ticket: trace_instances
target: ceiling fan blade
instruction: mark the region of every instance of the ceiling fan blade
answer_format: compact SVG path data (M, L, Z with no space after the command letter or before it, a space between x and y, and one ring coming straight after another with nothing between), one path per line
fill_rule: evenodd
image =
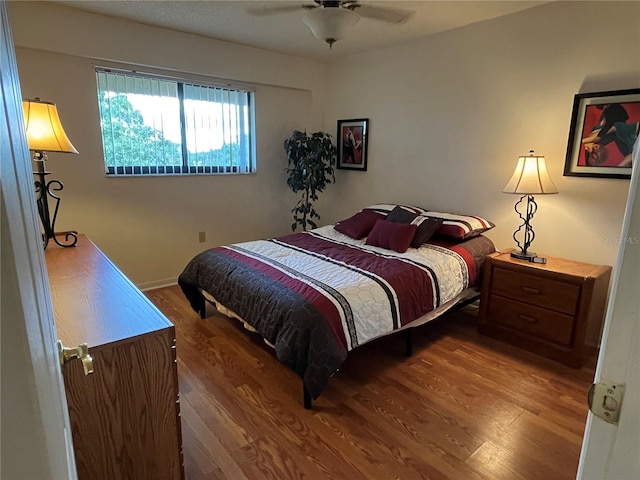
M315 8L317 7L311 4L290 3L286 5L278 5L254 7L250 7L246 9L246 12L251 15L258 16L267 16L287 13L309 9ZM275 2L264 2L266 4L273 3Z
M415 13L415 11L391 7L377 6L370 4L364 4L353 2L350 3L343 6L354 11L360 16L389 23L398 24L403 23L410 19Z

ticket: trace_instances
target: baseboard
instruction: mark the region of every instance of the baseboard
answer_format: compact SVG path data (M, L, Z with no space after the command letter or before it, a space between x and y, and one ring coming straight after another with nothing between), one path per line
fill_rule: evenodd
M172 278L168 278L150 282L141 283L136 285L141 291L145 291L165 287L172 286L177 284L177 281L175 277L170 277Z

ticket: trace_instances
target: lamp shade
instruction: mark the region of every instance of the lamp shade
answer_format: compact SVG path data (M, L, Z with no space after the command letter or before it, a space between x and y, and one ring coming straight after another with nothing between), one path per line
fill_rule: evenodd
M356 24L359 20L359 16L349 9L337 7L320 7L309 10L303 17L303 21L317 38L328 43L330 46L335 42L344 38L348 29Z
M68 138L61 124L57 110L56 105L36 98L37 99L28 99L23 101L23 110L27 137L29 149L33 151L64 152L67 153L78 153Z
M523 194L554 194L558 192L549 175L547 170L544 156L536 156L532 149L528 155L519 157L517 165L512 177L503 190L504 193Z

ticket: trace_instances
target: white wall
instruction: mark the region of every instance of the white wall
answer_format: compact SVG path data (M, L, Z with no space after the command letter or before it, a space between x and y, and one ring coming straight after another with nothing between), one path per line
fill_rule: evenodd
M367 172L341 170L330 194L341 200L332 203L328 219L335 221L368 204L384 201L406 202L433 209L486 216L498 226L488 234L500 249L515 246L511 236L519 223L513 208L518 196L500 193L512 174L518 157L531 149L546 156L547 165L560 194L536 197L540 208L533 222L536 234L533 250L543 254L611 265L615 262L618 244L607 240L619 237L629 180L564 177L563 173L574 94L640 87L640 2L561 2L546 5L450 31L418 41L350 57L331 67L329 105L325 113L325 128L334 133L337 119L369 117L370 121L369 163Z
M291 210L297 199L288 189L283 171L287 164L282 142L295 129L318 130L322 125L322 106L324 102L324 65L308 60L82 12L57 5L34 2L11 2L9 11L15 43L23 96L27 98L39 97L56 103L65 129L80 155L49 154L48 169L65 185L57 227L59 231L74 229L87 234L136 284L143 287L175 282L179 273L193 255L211 246L290 233ZM94 64L104 64L110 61L136 64L254 84L256 89L257 173L252 175L125 178L105 178L96 91ZM207 243L198 243L199 231L206 231Z
M323 193L317 205L323 224L334 222L373 202L398 201L440 210L484 215L498 225L489 235L500 249L515 246L511 236L518 224L513 208L518 196L500 193L513 171L518 156L532 149L544 156L560 195L538 196L539 209L533 223L537 236L532 248L539 253L613 265L619 236L628 180L562 177L573 98L576 93L640 87L640 5L636 2L565 2L553 3L393 47L353 56L330 66L298 58L76 11L63 6L21 1L9 6L24 96L56 101L66 130L80 155L50 154L49 167L65 185L59 229L76 229L89 235L135 283L144 287L173 281L190 257L207 246L290 233L290 210L297 198L286 187L282 141L294 129L325 130L335 135L336 119L370 117L369 172L338 170L337 181ZM257 175L112 179L104 176L92 58L147 65L257 84L258 170ZM207 231L207 244L196 243L198 231Z

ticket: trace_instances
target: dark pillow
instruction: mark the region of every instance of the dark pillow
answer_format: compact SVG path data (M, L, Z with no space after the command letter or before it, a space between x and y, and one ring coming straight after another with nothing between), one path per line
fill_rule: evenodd
M472 238L481 234L489 230L495 226L493 223L481 217L430 211L426 214L430 217L441 218L443 222L436 232L435 236L444 237L455 240L464 240Z
M415 234L417 227L416 225L393 222L385 220L377 220L373 228L367 237L366 244L383 248L393 250L399 253L404 253L408 248Z
M443 221L442 219L419 215L412 222L412 224L417 226L416 232L410 245L414 248L418 248L432 237L440 227Z
M401 206L397 206L387 215L387 220L393 222L413 224L417 226L416 232L410 244L411 247L418 248L430 239L438 229L442 223L442 219L430 217L425 215L417 215L407 210Z
M384 215L375 212L371 210L362 210L349 218L341 221L334 225L334 229L354 239L361 239L367 236L378 219L384 219Z
M387 215L386 219L389 221L401 223L411 223L418 215L418 213L415 213L401 206L397 206Z

